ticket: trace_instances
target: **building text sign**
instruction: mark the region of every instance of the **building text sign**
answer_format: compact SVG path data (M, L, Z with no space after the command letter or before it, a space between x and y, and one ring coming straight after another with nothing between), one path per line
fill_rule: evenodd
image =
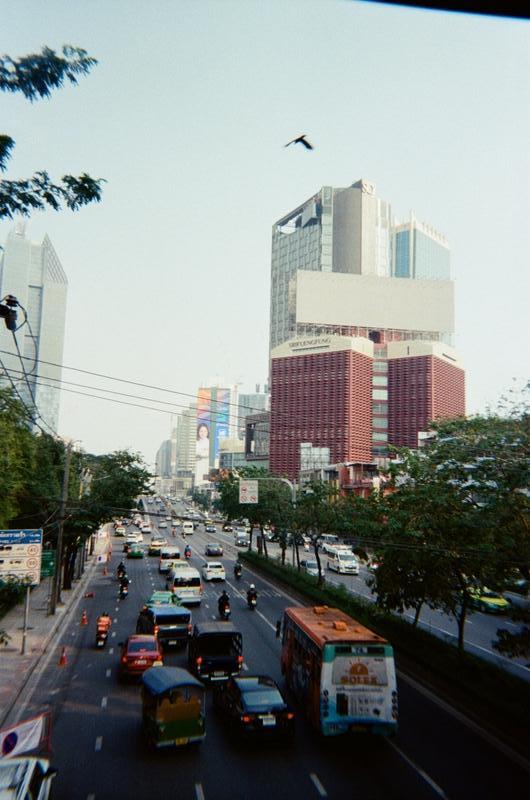
M42 529L32 530L17 529L15 530L0 530L0 579L15 578L21 580L26 580L32 585L38 585L40 581L41 560L42 552Z
M258 480L239 480L239 504L258 504Z

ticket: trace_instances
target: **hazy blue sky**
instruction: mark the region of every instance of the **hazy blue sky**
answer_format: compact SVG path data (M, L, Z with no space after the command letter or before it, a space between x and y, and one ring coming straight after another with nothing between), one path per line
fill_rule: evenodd
M445 234L451 245L457 302L457 346L466 367L469 413L495 403L514 378L528 377L528 271L530 247L530 31L528 22L397 8L368 3L301 0L218 2L92 0L88 2L0 0L2 52L17 56L67 43L86 48L100 63L87 78L33 105L16 96L0 95L1 127L18 143L7 177L15 179L45 167L53 176L84 171L107 178L102 204L77 212L36 214L28 223L28 236L37 241L48 232L70 280L64 364L191 393L216 374L250 389L267 374L271 223L324 185L346 186L361 177L371 180L396 214L406 217L410 210ZM60 432L81 440L86 449L99 452L127 446L142 450L149 462L169 429L169 416L63 393ZM311 153L282 145L298 133L306 133L317 148ZM115 385L115 389L171 400L172 396ZM63 378L96 386L95 380L64 371ZM0 224L0 242L11 225ZM189 401L175 394L176 404Z

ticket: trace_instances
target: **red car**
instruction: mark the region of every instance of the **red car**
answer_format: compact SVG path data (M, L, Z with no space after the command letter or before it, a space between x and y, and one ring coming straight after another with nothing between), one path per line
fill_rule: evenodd
M163 664L163 656L160 646L156 637L152 635L132 635L120 646L122 647L120 659L119 670L120 677L133 676L138 676L157 662Z

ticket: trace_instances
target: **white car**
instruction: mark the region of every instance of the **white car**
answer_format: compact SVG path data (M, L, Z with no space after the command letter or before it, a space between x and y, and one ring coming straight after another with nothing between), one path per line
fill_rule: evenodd
M128 534L127 533L126 542L126 543L131 544L143 544L143 537L141 533L137 533L133 532Z
M171 521L171 516L169 515L168 514L165 518L166 521Z
M207 562L202 569L202 576L205 581L215 581L213 580L223 581L226 579L226 575L224 565L219 562Z
M158 525L159 528L167 528L167 523L164 521L160 521Z

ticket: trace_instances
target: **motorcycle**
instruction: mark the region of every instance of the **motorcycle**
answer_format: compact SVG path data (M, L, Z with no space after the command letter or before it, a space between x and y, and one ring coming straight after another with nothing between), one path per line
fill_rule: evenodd
M192 554L191 548L187 547L186 547L184 551L184 557L189 560L191 558Z
M241 568L234 570L234 575L237 581L238 580L241 578L242 571Z
M123 586L121 587L120 588L119 597L122 601L124 599L128 596L128 586Z
M96 647L101 648L105 646L108 638L108 628L98 628L96 632Z
M125 569L123 568L117 570L117 579L120 580L124 577L125 573Z
M219 614L220 618L224 621L228 621L230 617L231 611L230 606L228 603L221 607L219 609Z
M247 601L248 607L251 611L255 610L257 604L257 600L256 596L248 596Z

